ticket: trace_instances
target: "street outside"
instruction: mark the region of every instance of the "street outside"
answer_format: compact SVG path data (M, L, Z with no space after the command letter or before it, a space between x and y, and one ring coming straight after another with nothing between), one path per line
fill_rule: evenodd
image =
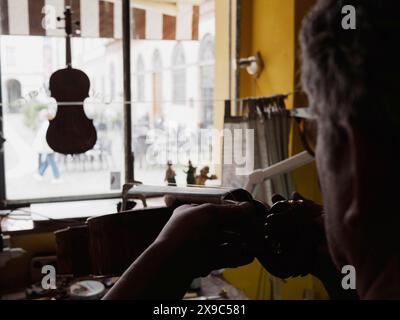
M22 113L7 113L4 117L4 126L5 136L7 140L5 144L6 186L7 198L10 200L67 196L76 196L111 193L121 191L111 189L111 172L120 172L122 184L124 179L122 133L122 128L116 128L106 132L107 138L111 142L111 149L109 153L100 155L97 150L92 150L83 155L77 156L65 156L57 154L56 159L61 175L61 182L54 183L50 166L46 171L42 180L37 180L36 174L38 170L38 154L34 149L32 144L35 137L35 131L24 125ZM149 167L146 163L135 163L135 179L149 185L165 185L164 179L166 168L161 165ZM174 168L178 185L185 186L186 182L185 167L177 164Z

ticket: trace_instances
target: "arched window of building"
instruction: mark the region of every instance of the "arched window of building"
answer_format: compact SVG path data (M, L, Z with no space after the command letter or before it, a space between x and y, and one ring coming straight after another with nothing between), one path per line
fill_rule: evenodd
M173 51L172 71L172 75L173 95L172 99L175 104L183 105L186 101L186 77L185 58L184 49L181 43L178 43L175 47Z
M162 61L160 52L158 49L154 51L152 60L153 68L152 76L153 88L153 115L155 120L156 120L163 116L163 109L162 104L163 98L162 75Z
M20 99L22 97L21 84L19 80L15 79L8 79L6 83L6 88L9 106L8 107L11 112L17 111L19 98Z
M209 128L213 126L214 87L215 73L215 50L214 37L211 35L206 35L202 40L200 46L200 51L199 55L200 63L200 84L201 104L201 108L200 112L201 116L201 126L205 128Z
M144 58L140 55L137 60L136 69L135 74L136 72L136 98L138 102L144 102L145 100L145 67L143 59Z
M153 71L156 72L161 72L163 67L162 62L162 60L160 52L158 49L156 49L153 54L152 62L153 66Z
M110 87L110 97L111 101L115 99L116 95L116 73L115 66L114 62L111 62L109 67Z

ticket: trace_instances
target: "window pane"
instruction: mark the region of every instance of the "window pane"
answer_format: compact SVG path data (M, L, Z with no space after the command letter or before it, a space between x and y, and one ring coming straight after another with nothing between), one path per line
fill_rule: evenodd
M199 174L202 167L212 164L212 143L209 139L201 145L200 140L201 129L212 129L214 125L213 118L215 102L214 97L215 50L214 46L215 32L215 0L205 0L196 5L178 3L175 13L170 11L171 5L145 6L143 2L133 2L134 39L132 43L132 61L142 60L145 66L143 78L139 77L142 73L139 65L134 63L132 67L133 79L138 82L133 91L132 117L133 121L133 149L135 153L135 178L143 183L155 185L166 185L165 177L168 161L172 162L178 184L185 186L188 161L192 160ZM143 80L144 85L138 84ZM140 88L144 92L137 92ZM145 15L147 20L142 20ZM169 18L165 19L166 14Z
M97 142L93 149L83 154L71 156L54 153L48 145L46 138L48 119L54 117L57 110L57 102L52 98L49 89L49 81L51 74L57 70L65 67L65 39L61 37L27 36L0 36L2 71L1 75L3 96L4 130L7 141L4 145L5 151L6 189L8 200L65 196L77 196L117 192L111 189L111 177L123 176L123 136L122 129L123 121L122 102L123 98L122 71L122 40L91 38L74 38L72 42L72 66L85 72L90 78L89 98L85 100L83 109L88 117L92 119L97 132ZM69 108L64 105L58 108Z

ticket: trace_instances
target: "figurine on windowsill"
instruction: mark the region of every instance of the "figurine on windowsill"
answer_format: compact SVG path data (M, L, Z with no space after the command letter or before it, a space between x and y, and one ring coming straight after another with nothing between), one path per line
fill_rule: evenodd
M168 161L167 166L167 168L164 181L167 182L168 186L176 186L176 178L175 180L176 174L175 172L172 168L172 162L170 161Z
M197 175L196 178L196 185L204 186L207 180L216 180L218 176L214 175L209 176L210 167L206 166L204 168L200 170L200 175Z
M183 172L187 175L186 183L187 181L187 186L191 186L196 184L196 178L195 174L196 174L197 167L193 167L192 163L189 159L188 166L188 170Z

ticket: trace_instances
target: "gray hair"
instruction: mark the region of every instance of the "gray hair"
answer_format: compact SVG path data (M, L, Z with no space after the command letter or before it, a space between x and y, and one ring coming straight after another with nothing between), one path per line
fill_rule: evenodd
M400 1L394 0L320 0L310 13L304 20L300 40L302 51L302 78L303 86L309 97L312 109L320 119L326 120L330 123L337 123L345 119L351 120L353 124L365 129L377 131L377 125L382 126L382 130L397 128L395 133L400 137L400 115L398 102L400 91L400 47L395 42L399 40L400 30ZM342 20L345 15L341 9L346 5L353 5L356 10L356 29L345 30L342 26Z

